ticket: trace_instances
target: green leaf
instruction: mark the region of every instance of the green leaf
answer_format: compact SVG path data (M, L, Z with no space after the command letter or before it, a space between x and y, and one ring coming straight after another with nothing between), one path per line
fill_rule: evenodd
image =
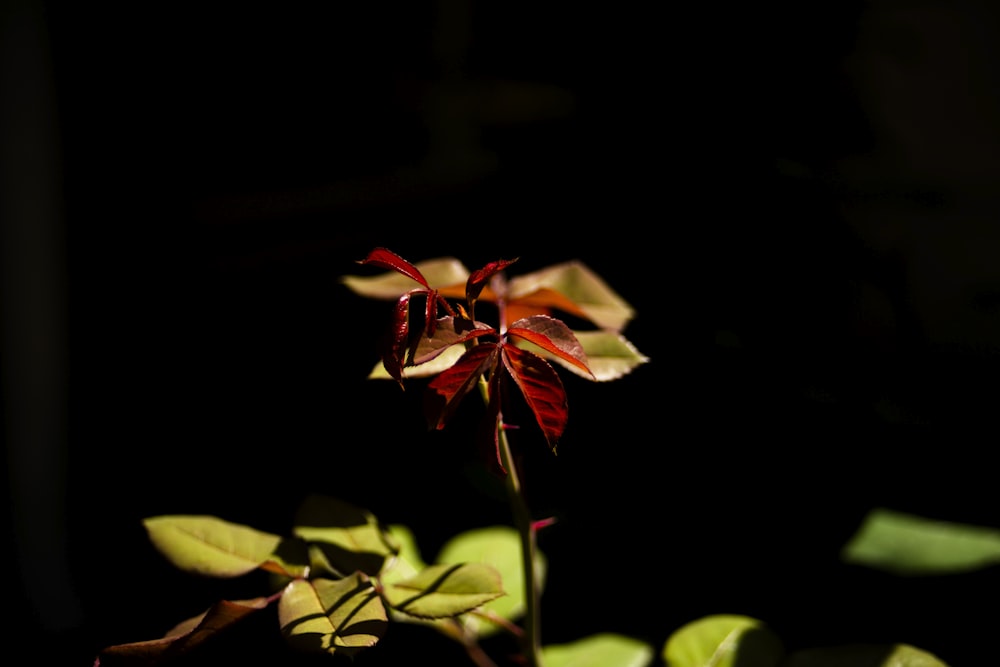
M505 594L499 573L493 567L480 563L446 564L431 565L409 579L384 585L384 596L393 609L419 618L438 618L453 617L470 611Z
M602 633L565 644L542 646L542 656L545 667L645 667L653 662L654 652L652 647L638 640L629 637L607 633Z
M175 566L186 571L206 576L227 578L240 576L256 569L267 561L282 540L280 536L260 531L244 525L228 522L213 516L199 515L165 515L143 519L143 524L153 545Z
M881 508L871 511L866 517L859 529L842 550L842 557L845 562L862 565L902 575L948 574L972 571L1000 563L1000 530L930 519Z
M739 615L718 614L704 617L688 623L671 634L663 648L662 655L667 667L766 667L776 667L781 660L784 650L780 640L761 622L753 618Z
M396 557L389 561L386 566L380 574L380 580L384 583L395 583L412 577L425 568L426 564L423 560L412 531L406 526L396 524L389 526L389 532L393 539L399 546L399 552Z
M469 562L484 563L496 569L500 576L507 594L484 605L481 610L512 622L525 614L524 579L521 561L522 552L519 534L515 529L505 526L494 526L467 531L454 537L443 545L437 559L439 563L465 563ZM462 618L466 628L480 638L496 634L501 627L477 615L471 614ZM540 552L536 552L536 567L538 574L539 586L543 586L547 567L545 556Z
M604 382L618 379L630 373L639 366L649 362L649 358L638 351L632 343L619 333L611 331L573 331L576 337L585 352L593 377L557 356L527 341L518 341L518 346L536 353L555 362L584 379Z
M388 625L388 617L375 588L364 574L356 573L343 579L333 580L320 578L312 580L295 580L289 583L281 597L278 610L281 631L290 645L302 651L313 653L323 652L331 654L338 652L353 656L362 649L375 645L384 635Z
M359 570L370 575L378 574L387 558L393 556L398 552L398 548L387 531L370 512L335 498L315 494L308 497L300 507L295 519L294 534L318 547L325 559L324 565L341 574L346 574Z
M563 296L599 328L620 331L635 315L634 309L605 283L601 278L582 262L576 260L554 265L541 270L511 278L509 282L508 301L521 300L528 301L530 296L536 293L551 290ZM567 312L574 312L571 307Z
M932 654L909 645L898 644L896 645L851 645L839 647L808 649L795 652L783 663L781 667L948 667L945 663Z
M372 276L360 276L352 275L344 276L339 280L354 292L364 297L387 300L394 300L416 286L413 279L396 271L389 271L385 273ZM455 258L437 258L412 264L423 276L432 288L437 288L464 284L471 273Z

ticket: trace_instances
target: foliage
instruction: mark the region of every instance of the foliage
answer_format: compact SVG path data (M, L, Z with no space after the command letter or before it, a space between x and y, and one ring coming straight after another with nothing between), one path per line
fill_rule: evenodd
M369 379L393 381L402 387L412 378L427 378L423 407L429 429L445 429L460 402L477 390L486 407L483 427L473 436L489 455L484 464L504 480L514 524L460 532L445 544L432 562L426 563L408 526L384 524L368 511L337 498L312 494L299 508L289 535L276 535L210 515L150 516L143 523L152 544L175 568L203 577L238 579L257 571L268 574L268 589L257 597L220 601L156 639L106 647L97 658L96 666L162 664L190 655L227 630L270 609L287 644L298 652L351 658L380 642L390 623L413 624L457 641L477 667L497 666L480 642L505 632L520 648L512 663L529 667L647 667L657 660L670 667L903 667L946 667L936 657L909 645L846 645L789 652L763 621L745 616L722 614L697 618L680 628L666 628L659 650L643 639L604 632L562 644L543 645L538 633L541 593L550 564L535 542L551 519L536 519L523 494L504 415L514 400L527 407L551 452L555 454L569 418L569 401L557 368L593 382L616 381L650 361L621 333L634 316L633 308L582 262L571 261L508 279L506 273L518 260L497 260L471 272L455 258L439 258L413 264L385 248L375 248L358 264L385 270L377 275L345 275L342 283L359 296L392 302L390 324ZM875 513L844 551L844 559L903 572L978 568L1000 557L1000 537L991 532L927 523L891 513ZM494 324L478 318L484 303L497 318Z

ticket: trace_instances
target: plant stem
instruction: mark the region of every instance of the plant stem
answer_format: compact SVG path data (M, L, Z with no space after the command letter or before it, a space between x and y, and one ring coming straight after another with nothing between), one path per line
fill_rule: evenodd
M520 536L526 612L524 630L521 640L525 667L542 667L540 629L540 587L539 574L536 564L536 535L530 511L523 493L517 467L511 451L501 411L498 415L496 426L501 463L506 471L505 484L515 526ZM501 335L506 334L506 280L501 272L491 278L491 286L496 296L496 304L498 308ZM489 405L489 386L485 377L480 377L479 389L486 405Z
M515 526L521 538L522 554L522 567L524 578L526 611L524 633L522 639L524 656L528 667L541 667L540 614L540 591L536 561L536 534L532 524L531 514L524 497L516 465L511 452L501 416L498 423L499 448L502 462L507 471L505 482Z

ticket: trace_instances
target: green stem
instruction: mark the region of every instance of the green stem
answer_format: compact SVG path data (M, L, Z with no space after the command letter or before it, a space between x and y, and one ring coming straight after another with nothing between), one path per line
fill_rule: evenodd
M507 471L506 486L515 526L520 536L522 549L522 568L524 575L526 613L523 640L523 651L529 667L541 667L540 614L540 591L536 561L536 535L528 506L522 491L520 481L501 417L498 421L498 431L501 460Z
M522 638L522 652L526 660L525 667L542 667L540 631L540 589L539 574L536 564L536 536L530 511L523 493L518 471L513 457L501 414L496 424L501 462L506 471L505 484L515 526L521 539L522 565L526 611L524 631ZM479 386L482 396L488 401L488 383L481 379Z

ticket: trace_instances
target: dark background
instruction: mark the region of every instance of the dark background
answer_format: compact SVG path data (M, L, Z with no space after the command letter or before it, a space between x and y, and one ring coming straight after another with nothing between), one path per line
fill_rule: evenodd
M510 523L506 505L485 492L469 435L479 415L470 403L442 433L425 432L416 390L366 380L388 305L354 297L339 282L373 246L387 246L412 261L454 255L472 269L499 258L521 257L512 274L576 257L604 277L639 313L624 333L652 361L618 382L597 385L567 376L571 421L556 459L528 428L515 435L529 463L528 490L536 514L560 517L540 542L552 565L543 610L544 641L555 644L605 630L638 637L658 647L679 625L711 613L742 613L767 621L791 649L869 641L912 643L955 665L980 664L996 626L997 572L907 581L839 563L838 550L875 505L1000 528L993 471L1000 308L998 12L989 2L831 2L670 8L517 2L140 5L5 0L2 6L2 410L10 485L9 641L65 665L88 665L105 645L152 638L219 598L257 595L240 582L193 582L161 561L142 532L142 517L171 513L211 514L281 533L308 492L335 495L413 529L428 560L448 536L474 526ZM396 625L380 647L359 657L358 664L397 664L417 646L461 660L454 646ZM226 647L245 662L282 655L266 624L250 642Z

